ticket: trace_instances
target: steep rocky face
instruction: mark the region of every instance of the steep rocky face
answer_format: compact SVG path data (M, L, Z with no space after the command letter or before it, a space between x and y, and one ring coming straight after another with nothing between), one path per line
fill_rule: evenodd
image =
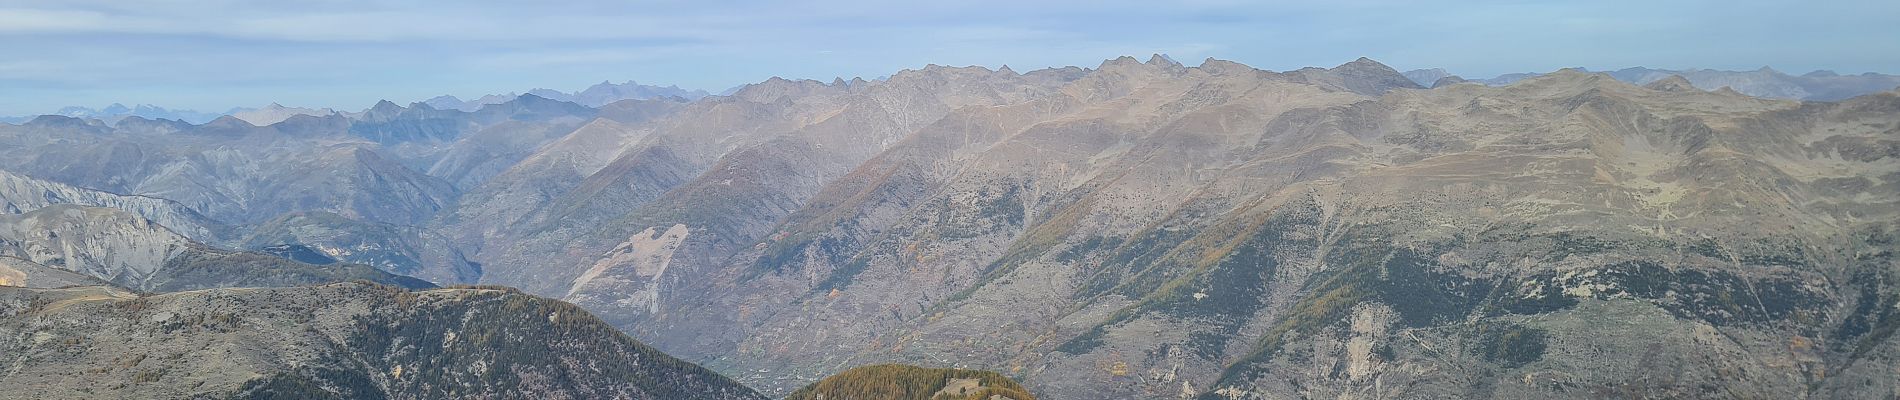
M66 205L54 205L18 215L0 216L0 237L7 255L136 287L157 274L167 261L193 250L194 243L189 239L143 218L114 209Z
M313 287L269 289L226 289L144 296L102 287L49 290L0 287L0 351L13 356L0 361L1 398L203 398L398 399L477 398L764 399L760 395L710 371L662 354L620 333L573 305L502 290L442 289L413 292L367 284L348 283Z
M480 246L489 281L572 300L660 348L726 372L769 393L787 393L808 380L867 362L952 362L1010 373L1044 396L1064 398L1232 397L1564 397L1636 392L1693 397L1721 387L1738 396L1821 397L1890 393L1899 382L1875 373L1894 356L1888 312L1899 292L1888 286L1900 154L1889 151L1900 126L1900 101L1890 92L1831 104L1767 100L1732 93L1636 87L1605 75L1566 70L1501 87L1450 85L1428 90L1367 59L1332 68L1275 73L1215 59L1189 68L1159 57L1110 60L1098 68L962 75L858 84L770 81L657 121L616 159L561 185L517 193L553 199L527 219L487 226L465 240ZM810 145L829 124L798 124L801 107L839 122L871 115L852 111L852 95L903 81L1026 95L966 102L885 126L895 140L860 140L848 151ZM702 124L746 118L745 129Z
M0 169L0 214L20 214L57 204L68 204L118 209L157 223L194 240L203 241L214 241L224 229L222 225L179 203L154 197L120 195L37 179Z
M413 227L360 221L325 212L309 212L288 214L252 229L246 237L240 240L239 248L260 249L290 245L320 253L321 257L337 261L368 265L390 273L414 277L445 285L475 282L482 275L480 266L467 260L447 238L432 231Z
M41 267L64 270L137 290L160 292L222 287L295 286L361 279L412 288L433 286L429 282L384 272L361 264L313 265L261 254L219 250L191 240L151 221L118 209L69 205L53 205L18 215L0 215L0 256L20 259Z

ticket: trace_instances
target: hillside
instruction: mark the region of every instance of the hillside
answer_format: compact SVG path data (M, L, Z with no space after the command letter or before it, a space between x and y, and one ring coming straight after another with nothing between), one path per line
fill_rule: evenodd
M347 283L312 287L267 289L223 289L142 296L109 288L31 289L0 287L0 354L18 355L0 360L1 399L83 398L392 399L488 398L763 399L760 395L725 378L642 345L572 305L503 290L479 289L440 289L412 292L371 284Z
M999 400L1035 400L1034 396L1029 394L1016 382L995 372L954 369L935 369L893 364L885 364L853 368L811 384L791 393L786 400Z
M1457 84L1427 90L1373 60L1275 73L1215 59L1192 67L1157 57L1028 72L931 66L872 82L771 80L696 102L664 118L593 137L598 147L625 149L610 161L586 164L538 162L499 176L556 170L560 180L507 179L507 187L476 187L448 215L505 217L442 220L484 268L483 281L566 299L670 353L701 361L767 393L789 393L810 380L863 362L952 362L1011 373L1044 397L1302 396L1556 397L1625 390L1695 397L1713 387L1742 397L1886 393L1900 382L1875 372L1897 353L1883 319L1894 295L1890 234L1900 220L1894 146L1900 103L1892 91L1831 103L1806 103L1663 85L1645 89L1602 74L1565 70L1497 87ZM552 153L526 160L572 159Z

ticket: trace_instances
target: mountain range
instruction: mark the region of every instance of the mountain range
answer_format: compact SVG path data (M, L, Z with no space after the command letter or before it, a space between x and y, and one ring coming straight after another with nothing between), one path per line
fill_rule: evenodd
M1330 68L1269 71L1211 58L1194 67L1157 55L1030 71L929 65L873 80L765 80L721 96L632 98L596 106L532 93L473 108L382 102L362 112L291 116L264 126L227 116L202 124L129 117L117 122L46 115L0 129L1 253L18 260L0 275L65 284L95 279L150 293L136 296L105 289L8 289L0 294L10 346L94 367L118 365L104 348L66 334L99 325L130 338L168 316L202 315L204 336L169 339L259 343L265 354L303 354L311 363L257 362L208 384L197 371L141 375L145 361L99 373L109 381L156 385L87 396L299 393L509 396L534 390L572 395L655 393L627 376L659 376L690 387L747 387L720 392L739 398L858 389L853 379L813 385L854 367L889 363L986 370L1041 398L1537 398L1624 397L1881 398L1899 391L1900 267L1894 236L1900 216L1900 92L1809 74L1794 99L1746 92L1771 85L1691 71L1558 71L1463 85L1445 73L1402 73L1364 57ZM477 353L529 343L564 346L500 372L466 353L429 353L449 331L462 338L493 321ZM69 388L70 364L13 363L9 384ZM705 368L650 372L616 354L647 354L644 346ZM213 266L259 272L220 282L189 273ZM247 330L301 325L316 332L264 339ZM199 291L176 293L162 282L192 282ZM364 275L376 282L307 287ZM561 318L584 309L578 328Z
M575 103L590 107L599 107L622 100L641 100L676 97L687 101L709 96L704 90L688 90L669 85L664 87L644 85L629 81L616 84L609 81L605 81L576 92L563 92L551 89L537 88L525 93L545 98ZM493 94L466 101L453 96L440 96L423 101L434 108L472 111L486 105L504 102L519 96L513 93L507 94Z
M1855 75L1843 75L1827 70L1818 70L1798 76L1788 74L1766 67L1751 71L1729 71L1706 69L1673 70L1633 67L1605 72L1619 80L1637 85L1646 85L1675 76L1683 77L1695 87L1704 90L1717 90L1725 87L1750 96L1780 99L1824 101L1838 101L1858 96L1887 91L1900 87L1900 76L1868 72ZM1410 70L1402 74L1424 87L1434 87L1444 83L1471 82L1494 86L1505 85L1540 75L1536 73L1512 73L1484 79L1469 79L1453 75L1441 68ZM1589 71L1582 68L1575 68L1579 71Z
M152 105L141 104L134 107L129 107L122 104L114 103L103 108L97 109L79 106L64 107L49 115L56 115L77 118L98 119L110 124L129 117L138 117L148 119L166 119L184 121L191 123L203 123L208 122L225 114L199 112L192 110L172 110ZM16 116L12 117L0 117L0 123L20 124L32 119L36 116Z
M320 117L343 113L327 108L288 107L274 103L261 107L234 107L222 113L202 112L191 110L173 110L151 105L129 107L116 103L100 109L77 106L65 107L51 114L82 119L97 119L111 126L126 118L135 117L151 120L174 120L192 124L204 124L225 116L232 116L251 124L261 126L276 124L297 115ZM622 100L641 100L671 98L691 100L707 96L706 91L682 89L676 86L649 86L630 81L619 83L603 82L572 93L549 89L538 88L526 92L535 96L580 104L590 107L601 107ZM504 103L521 96L513 93L485 95L472 100L465 101L450 95L439 96L421 102L438 109L450 109L473 112L487 105ZM0 117L0 123L20 124L33 120L36 116Z

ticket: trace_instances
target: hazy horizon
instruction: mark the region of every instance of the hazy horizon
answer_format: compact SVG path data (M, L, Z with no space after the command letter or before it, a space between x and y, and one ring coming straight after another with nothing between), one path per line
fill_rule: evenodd
M45 114L66 106L152 105L209 112L270 104L357 110L384 99L405 103L447 94L463 98L544 88L571 92L605 80L716 91L777 76L794 79L872 78L929 64L1012 68L1020 71L1072 65L1090 67L1108 58L1164 53L1190 66L1209 56L1271 70L1334 66L1364 56L1402 70L1439 67L1468 78L1579 67L1600 70L1627 68L1751 70L1766 66L1795 75L1822 68L1843 74L1900 73L1900 3L1864 1L1779 4L1768 2L1611 2L1568 4L1552 2L1467 2L1454 5L1375 1L1325 3L1202 1L1165 5L1125 2L969 2L893 9L875 3L845 0L791 5L757 1L713 7L694 2L662 1L632 6L607 2L524 6L498 2L432 8L395 2L345 0L315 4L255 5L238 2L160 1L129 5L101 1L0 3L0 41L11 51L0 57L0 116Z

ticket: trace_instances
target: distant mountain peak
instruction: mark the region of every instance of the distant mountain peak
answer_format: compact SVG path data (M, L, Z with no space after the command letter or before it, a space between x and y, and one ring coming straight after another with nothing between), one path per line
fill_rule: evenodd
M1099 70L1103 70L1115 67L1123 67L1141 65L1140 61L1131 56L1121 56L1116 58L1104 61L1096 68Z
M1245 72L1257 71L1258 70L1244 64L1228 60L1224 60L1208 57L1197 68L1210 73L1219 74Z
M257 126L236 116L226 115L217 118L203 125L206 127L215 128L252 128Z
M633 99L637 100L676 97L692 100L710 95L704 91L680 89L677 85L659 86L645 85L631 79L617 84L610 80L603 80L578 91L568 92L546 88L535 88L526 92L546 99L573 103L588 107L600 107L617 101ZM517 99L519 95L513 92L504 94L491 94L465 101L458 97L447 95L433 97L423 102L435 109L446 110L474 111L487 105L503 103Z
M1654 90L1669 92L1684 92L1699 91L1699 89L1695 88L1692 83L1680 75L1670 75L1669 77L1644 85L1643 87Z
M1151 56L1149 60L1145 62L1146 65L1163 67L1172 69L1175 68L1183 68L1183 65L1164 54L1156 53Z
M1466 83L1468 81L1456 75L1447 75L1436 80L1428 87L1433 88L1437 88L1462 83Z
M1342 64L1331 69L1333 71L1343 71L1368 72L1382 74L1388 74L1396 76L1403 76L1400 72L1384 64L1366 57L1360 57L1352 61Z
M1424 87L1395 69L1366 57L1361 57L1355 60L1325 70L1313 68L1299 70L1293 72L1308 76L1330 76L1334 83L1354 92L1369 95L1380 95L1392 89L1423 89Z
M84 120L78 118L62 115L47 114L35 117L28 121L25 125L32 126L51 126L74 125L85 125Z

